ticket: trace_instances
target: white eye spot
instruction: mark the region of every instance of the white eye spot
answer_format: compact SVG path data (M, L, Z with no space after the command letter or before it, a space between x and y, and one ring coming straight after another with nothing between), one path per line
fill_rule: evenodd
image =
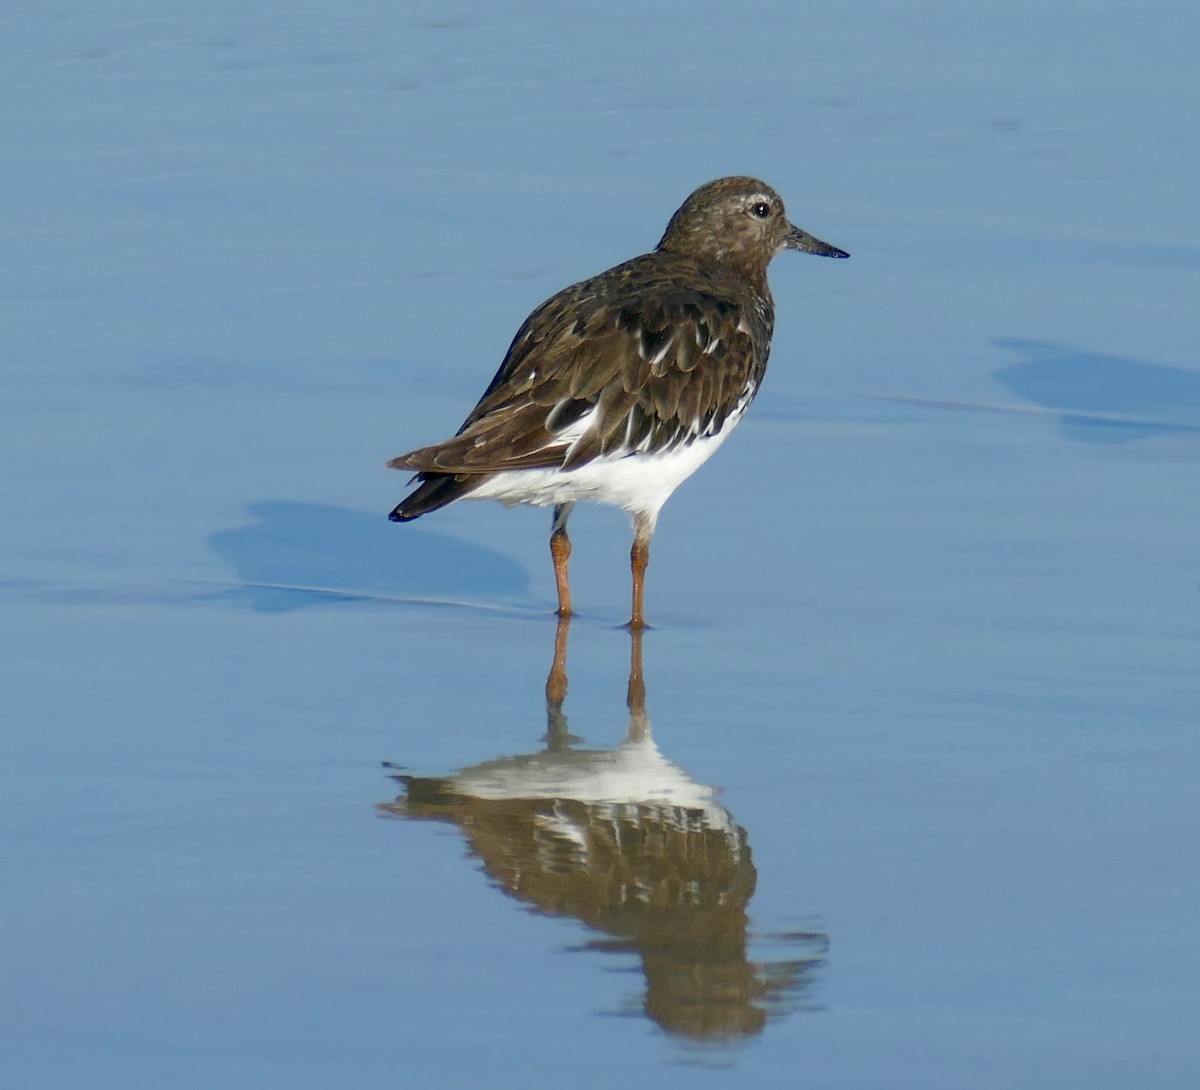
M749 209L752 215L757 218L764 219L770 216L772 212L772 206L768 201L760 200L752 204Z

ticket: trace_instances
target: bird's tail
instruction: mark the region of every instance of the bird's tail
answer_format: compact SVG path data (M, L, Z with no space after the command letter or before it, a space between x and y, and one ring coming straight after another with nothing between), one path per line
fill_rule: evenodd
M480 482L479 475L463 474L420 474L418 487L392 510L388 517L393 522L406 522L443 507L468 494Z

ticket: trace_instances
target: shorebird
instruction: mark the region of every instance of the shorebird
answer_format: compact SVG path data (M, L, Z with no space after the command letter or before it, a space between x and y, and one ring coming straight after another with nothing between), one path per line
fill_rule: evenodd
M693 192L672 217L656 249L560 291L533 311L518 331L496 375L453 439L402 454L387 463L390 468L413 471L418 487L390 512L392 521L405 522L464 498L553 507L551 548L560 616L571 616L568 519L576 501L591 500L624 508L633 517L631 629L645 628L644 589L650 542L661 508L673 491L720 447L755 396L766 369L774 323L774 307L766 272L772 258L787 248L838 259L850 256L790 223L779 194L760 180L740 175L711 181Z

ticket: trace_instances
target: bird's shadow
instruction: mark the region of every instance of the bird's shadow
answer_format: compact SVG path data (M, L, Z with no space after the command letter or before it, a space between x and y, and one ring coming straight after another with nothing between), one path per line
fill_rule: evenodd
M234 585L207 596L243 603L258 612L285 612L342 602L401 601L453 604L468 603L499 608L529 607L527 572L518 562L494 550L416 527L406 527L400 532L382 515L317 504L274 501L250 505L251 523L210 535L207 545L235 571Z
M992 342L997 346L1021 354L1023 360L997 370L996 379L1016 395L1047 410L1059 411L1063 437L1083 443L1126 443L1163 434L1200 431L1200 374L1186 370L1031 340L1005 339Z

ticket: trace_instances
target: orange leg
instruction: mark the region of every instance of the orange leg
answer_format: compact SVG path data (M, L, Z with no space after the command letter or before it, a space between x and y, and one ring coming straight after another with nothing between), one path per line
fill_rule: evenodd
M554 568L558 600L557 615L561 618L569 617L573 615L568 575L568 563L571 552L571 545L566 528L567 520L574 504L569 503L554 507L554 519L550 541L550 547Z
M649 563L650 539L653 532L653 524L641 518L635 518L635 535L631 551L632 589L633 593L632 612L628 626L632 631L646 628L644 609L644 590L645 574Z

